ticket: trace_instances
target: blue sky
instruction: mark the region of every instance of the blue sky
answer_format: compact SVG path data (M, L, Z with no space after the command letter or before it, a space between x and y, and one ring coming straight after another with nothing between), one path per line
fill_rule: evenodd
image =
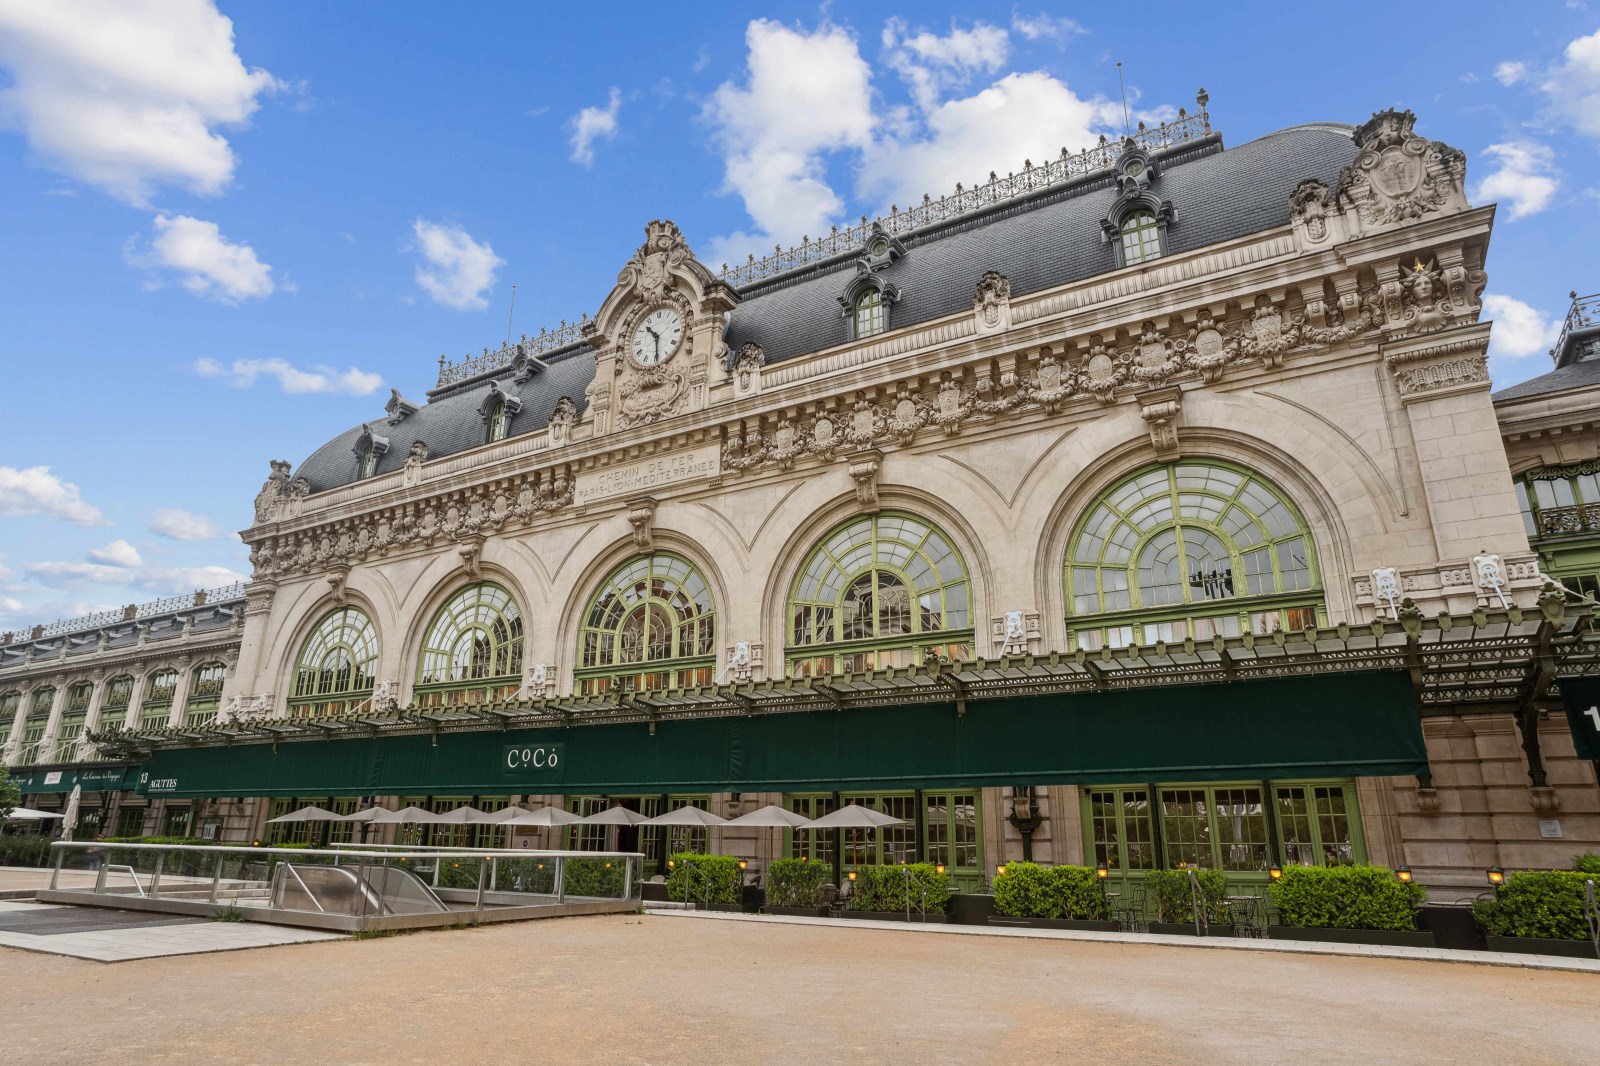
M0 630L226 582L249 571L238 537L272 457L298 461L346 426L378 416L391 386L420 403L443 353L454 361L502 340L514 284L516 334L595 310L651 218L672 217L711 265L1052 154L1119 128L1118 59L1137 115L1160 120L1209 89L1212 121L1231 145L1306 120L1359 121L1386 105L1413 108L1422 133L1467 151L1471 199L1501 204L1488 267L1498 386L1542 373L1568 289L1600 290L1600 12L1577 2L1428 6L1397 20L1393 4L1343 4L1318 17L1272 5L751 4L714 21L652 5L354 3L295 4L193 0L0 1Z

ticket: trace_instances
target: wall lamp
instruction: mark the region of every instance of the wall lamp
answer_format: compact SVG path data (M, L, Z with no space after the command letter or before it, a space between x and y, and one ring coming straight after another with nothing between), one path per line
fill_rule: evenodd
M1282 880L1283 875L1283 871L1281 867L1276 864L1272 864L1268 870L1269 878L1274 881Z
M1005 864L999 864L996 868L996 872L997 876L1004 876L1007 868Z
M1397 878L1400 882L1410 884L1413 880L1413 874L1410 868L1406 866L1401 866L1396 868L1395 873Z
M1504 885L1506 879L1506 875L1503 869L1497 865L1489 867L1486 873L1488 883L1492 886L1498 888Z

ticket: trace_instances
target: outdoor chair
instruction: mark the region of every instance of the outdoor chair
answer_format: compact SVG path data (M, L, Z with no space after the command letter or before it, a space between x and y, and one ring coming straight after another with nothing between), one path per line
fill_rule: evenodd
M1145 921L1145 909L1147 901L1146 886L1143 880L1129 882L1123 894L1114 906L1113 914L1124 932L1139 932Z

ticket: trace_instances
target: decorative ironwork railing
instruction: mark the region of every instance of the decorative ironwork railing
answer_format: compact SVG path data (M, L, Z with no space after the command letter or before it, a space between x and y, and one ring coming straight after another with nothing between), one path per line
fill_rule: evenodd
M449 363L446 356L440 355L438 380L435 388L441 388L483 373L512 365L519 353L534 357L570 345L582 339L582 328L589 318L585 312L576 323L564 321L554 330L541 329L537 335L523 334L518 341L504 343L497 349L485 348L482 355L475 357L469 356L454 364Z
M1575 290L1569 293L1572 302L1556 344L1551 351L1552 357L1559 358L1564 350L1569 336L1576 331L1600 327L1600 293L1581 298Z
M1037 165L1025 160L1022 171L1001 177L992 172L987 182L968 189L958 184L954 193L935 200L926 194L921 204L902 209L893 204L889 214L870 221L865 215L857 225L841 230L836 227L826 236L813 240L807 235L800 245L784 250L780 245L772 254L758 259L752 254L744 265L723 265L719 276L732 286L751 283L864 247L876 227L895 235L968 215L1028 194L1112 167L1123 150L1123 142L1102 136L1098 145L1074 154L1064 147L1059 158ZM1143 149L1153 151L1204 138L1212 133L1206 108L1209 97L1203 88L1197 93L1198 110L1192 114L1181 108L1176 119L1152 128L1141 122L1131 139Z
M1537 513L1540 534L1547 536L1557 536L1600 531L1600 505L1576 505L1556 508L1540 508Z
M211 604L244 598L244 582L237 582L233 584L153 601L137 606L131 620L124 609L112 609L56 621L36 628L38 633L26 629L10 634L13 638L40 639L93 629L125 621L143 619L207 604Z

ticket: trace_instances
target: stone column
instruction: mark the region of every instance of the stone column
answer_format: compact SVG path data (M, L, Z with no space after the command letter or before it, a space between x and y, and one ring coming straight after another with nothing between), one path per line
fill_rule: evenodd
M67 679L65 675L59 675L50 681L54 688L49 715L45 730L34 758L36 762L51 753L66 699Z
M188 656L178 660L177 667L179 672L172 705L169 713L168 726L178 726L183 720L187 701L192 685L194 663Z
M98 729L102 710L101 703L105 694L105 682L103 669L96 668L92 673L89 679L92 685L88 707L85 717L83 732L80 736L75 759L80 759L86 754L87 734L92 730Z

